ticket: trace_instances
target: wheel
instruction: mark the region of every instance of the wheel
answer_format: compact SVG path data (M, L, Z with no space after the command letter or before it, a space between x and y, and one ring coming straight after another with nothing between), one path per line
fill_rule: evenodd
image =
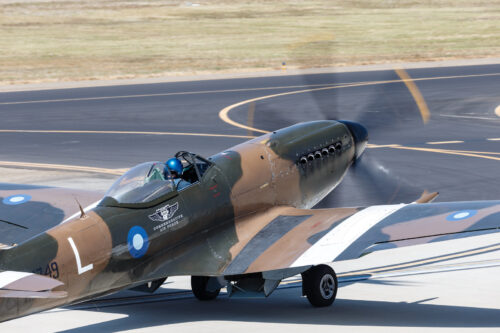
M196 298L203 301L216 299L215 298L219 295L220 287L216 287L219 283L210 283L212 279L216 279L212 277L200 276L191 276L191 283L192 291Z
M334 301L336 297L338 286L337 278L335 272L330 266L324 265L317 265L319 266L314 266L302 274L303 293L308 299L311 304L316 307L322 307L331 305Z

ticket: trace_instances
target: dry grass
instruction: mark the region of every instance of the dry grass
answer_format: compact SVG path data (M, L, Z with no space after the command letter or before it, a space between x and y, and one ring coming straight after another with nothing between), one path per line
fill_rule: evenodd
M198 0L199 6L190 6L185 1L158 1L62 0L58 1L0 0L0 84L24 82L173 75L188 73L269 69L279 68L282 61L286 61L289 67L314 67L387 62L494 56L500 55L500 2L496 0L459 0L425 1L355 0L351 1L323 0L282 1Z

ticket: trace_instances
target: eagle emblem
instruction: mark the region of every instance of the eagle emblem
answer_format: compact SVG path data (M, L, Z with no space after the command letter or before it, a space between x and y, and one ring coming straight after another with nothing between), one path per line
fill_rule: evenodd
M178 202L175 203L171 205L167 205L161 208L157 209L155 213L150 215L149 216L149 217L152 221L163 222L168 220L173 217L176 212L177 211L179 206Z

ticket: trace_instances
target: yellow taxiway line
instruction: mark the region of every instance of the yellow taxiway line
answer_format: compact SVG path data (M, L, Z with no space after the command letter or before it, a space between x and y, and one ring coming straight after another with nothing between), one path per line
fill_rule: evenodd
M73 165L53 164L21 162L6 161L0 161L0 167L15 167L39 169L56 170L82 172L116 175L121 175L126 172L129 168L122 168L116 169L93 167ZM482 158L493 160L500 160L500 157L487 156L486 154L500 155L500 153L492 152L459 151L452 150L436 149L403 146L395 144L383 145L369 144L367 148L383 148L402 149L420 151L463 156Z
M241 138L250 139L256 137L249 135L235 135L223 134L201 133L170 132L129 131L105 131L83 130L16 130L0 129L0 133L31 133L64 134L114 134L137 135L161 135L184 136L191 136L214 137Z
M80 101L106 100L113 99L129 99L133 98L156 97L183 95L188 95L220 93L236 92L257 91L289 89L309 87L313 86L315 87L332 86L337 84L316 84L314 85L303 85L281 86L276 86L252 88L229 89L213 90L189 91L165 93L146 94L124 95L105 96L97 97L68 98L55 99L22 101L0 102L0 105L15 105L22 104L45 103L63 102Z
M22 162L0 161L0 167L15 167L39 169L70 171L116 175L121 175L126 172L129 168L122 168L116 169L93 167L72 165L36 163ZM371 149L378 148L386 148L410 150L464 156L489 159L492 160L500 160L500 157L488 156L486 155L500 155L500 153L496 152L471 151L463 150L436 149L404 146L397 144L378 145L376 144L368 144L366 147ZM10 130L0 130L0 132L14 132L57 133L97 133L99 134L104 132L110 134L118 133L119 134L142 134L165 135L185 135L183 133L165 134L158 132L132 132L110 131L56 131ZM254 136L229 136L234 137L254 138ZM201 134L194 134L188 133L186 135L203 135ZM226 136L224 135L214 135L210 134L210 136Z
M500 152L496 152L478 151L460 150L454 150L446 149L443 151L449 151L463 153L478 154L495 155L500 155Z
M500 73L432 77L411 79L404 70L395 70L402 80L393 80L324 85L290 86L268 87L245 89L214 90L187 92L132 95L95 97L66 99L42 100L0 103L0 105L55 102L93 100L120 98L131 98L178 95L214 93L279 89L285 89L316 86L320 88L314 88L268 95L242 101L226 107L219 112L219 117L225 122L236 127L246 129L250 135L237 135L202 133L166 132L134 131L102 131L80 130L14 130L2 129L0 133L61 133L84 134L117 134L140 135L167 135L190 136L241 138L248 139L255 138L250 132L266 133L270 132L253 127L254 107L249 108L248 122L253 126L248 126L235 122L229 118L228 113L239 106L271 98L309 92L334 89L404 82L412 94L419 108L424 122L428 120L429 113L422 96L412 81L422 81L474 77L499 76ZM128 169L113 169L68 165L0 161L0 166L50 169L120 175ZM484 158L494 160L500 160L499 158L483 154L498 154L491 152L482 152L460 151L401 146L397 144L383 145L369 144L367 148L384 148L403 149ZM427 143L430 144L458 143L463 141L447 141L441 142ZM500 138L489 138L488 141L500 141ZM500 116L500 106L496 108L495 113Z
M427 152L446 154L453 155L458 155L470 157L482 158L494 160L500 160L500 157L488 156L489 155L500 155L500 153L496 152L473 151L465 150L461 150L439 149L435 148L415 147L404 146L397 144L390 144L382 145L372 144L368 144L367 147L371 149L378 148L386 148L399 149L420 151Z
M397 149L410 150L428 152L439 153L443 154L456 155L471 157L482 158L492 160L500 161L500 157L489 156L484 154L495 154L497 153L485 152L480 153L478 152L460 151L441 149L436 149L416 147L412 147L397 145L392 145L387 148Z
M73 165L51 164L38 163L18 162L4 161L0 161L0 167L19 167L23 168L46 169L54 170L75 171L93 173L105 174L116 175L121 175L127 171L127 168L119 169L113 169L93 167L81 166Z
M255 104L255 102L272 98L285 96L315 91L327 90L344 88L392 83L400 82L404 82L412 95L419 109L423 122L427 123L430 117L430 112L421 93L413 81L421 81L445 79L450 79L470 77L479 77L496 75L500 75L500 73L469 75L450 76L421 78L412 79L404 69L394 69L402 80L391 80L383 81L363 82L326 87L307 89L258 97L242 101L226 107L219 112L219 118L230 125L244 129L250 132L267 133L270 132L253 127L255 106L252 106L252 120L248 126L237 122L229 118L229 112L238 107L250 103ZM457 151L453 150L435 149L415 147L407 147L396 144L386 145L380 145L368 144L367 148L387 148L413 150L453 155L457 155L495 160L500 160L500 158L488 155L496 155L496 153L490 152ZM462 143L465 141L457 140L452 141L428 142L426 144L443 144ZM498 139L487 139L495 142ZM500 113L500 105L498 109Z
M228 115L230 111L240 106L250 103L273 98L316 91L339 89L344 88L365 86L378 85L403 82L403 83L407 84L407 82L424 81L451 79L475 77L500 76L500 73L490 73L486 74L459 75L453 76L429 77L412 79L408 77L407 79L389 80L381 81L361 82L335 85L318 88L314 88L288 92L281 93L263 96L242 101L228 106L222 109L219 113L219 118L223 121L233 126L241 128L250 131L262 133L268 133L270 132L241 124L231 119L230 119ZM424 122L426 122L428 109L420 110ZM417 100L417 106L423 107L423 104L419 105ZM412 92L412 96L416 91L416 90ZM421 95L418 91L417 97L419 94ZM412 86L417 87L413 84Z
M269 95L263 96L242 101L231 105L226 107L219 112L219 118L225 122L233 126L241 128L249 131L267 134L270 131L263 130L253 127L241 124L237 122L230 119L228 115L230 111L240 106L255 102L272 98L285 96L303 93L317 91L336 89L340 88L373 85L379 82L389 83L393 81L377 81L375 82L368 82L356 83L341 85L331 86L319 88L307 89L296 91L287 92Z
M406 71L402 68L396 68L395 70L396 74L400 77L407 87L415 101L420 112L424 124L427 124L430 118L430 112L424 99L418 88L412 79Z

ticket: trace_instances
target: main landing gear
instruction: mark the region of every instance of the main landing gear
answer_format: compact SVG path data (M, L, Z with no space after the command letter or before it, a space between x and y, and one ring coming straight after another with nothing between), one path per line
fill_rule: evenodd
M218 282L217 278L213 277L201 276L191 276L191 283L192 291L196 298L203 301L214 300L219 294L221 287L220 283Z
M338 287L338 283L336 275L333 269L327 265L318 265L311 268L303 273L302 274L302 291L312 305L316 307L323 307L331 305L334 301L336 297Z
M302 294L306 296L311 304L316 307L323 307L331 305L334 301L336 297L338 287L338 283L336 275L333 269L327 265L319 265L311 267L305 271L306 267L302 267L277 271L273 271L237 276L222 277L192 276L191 281L192 290L195 297L202 301L213 300L219 295L221 288L227 285L229 297L268 297L284 278L294 276L302 271Z

